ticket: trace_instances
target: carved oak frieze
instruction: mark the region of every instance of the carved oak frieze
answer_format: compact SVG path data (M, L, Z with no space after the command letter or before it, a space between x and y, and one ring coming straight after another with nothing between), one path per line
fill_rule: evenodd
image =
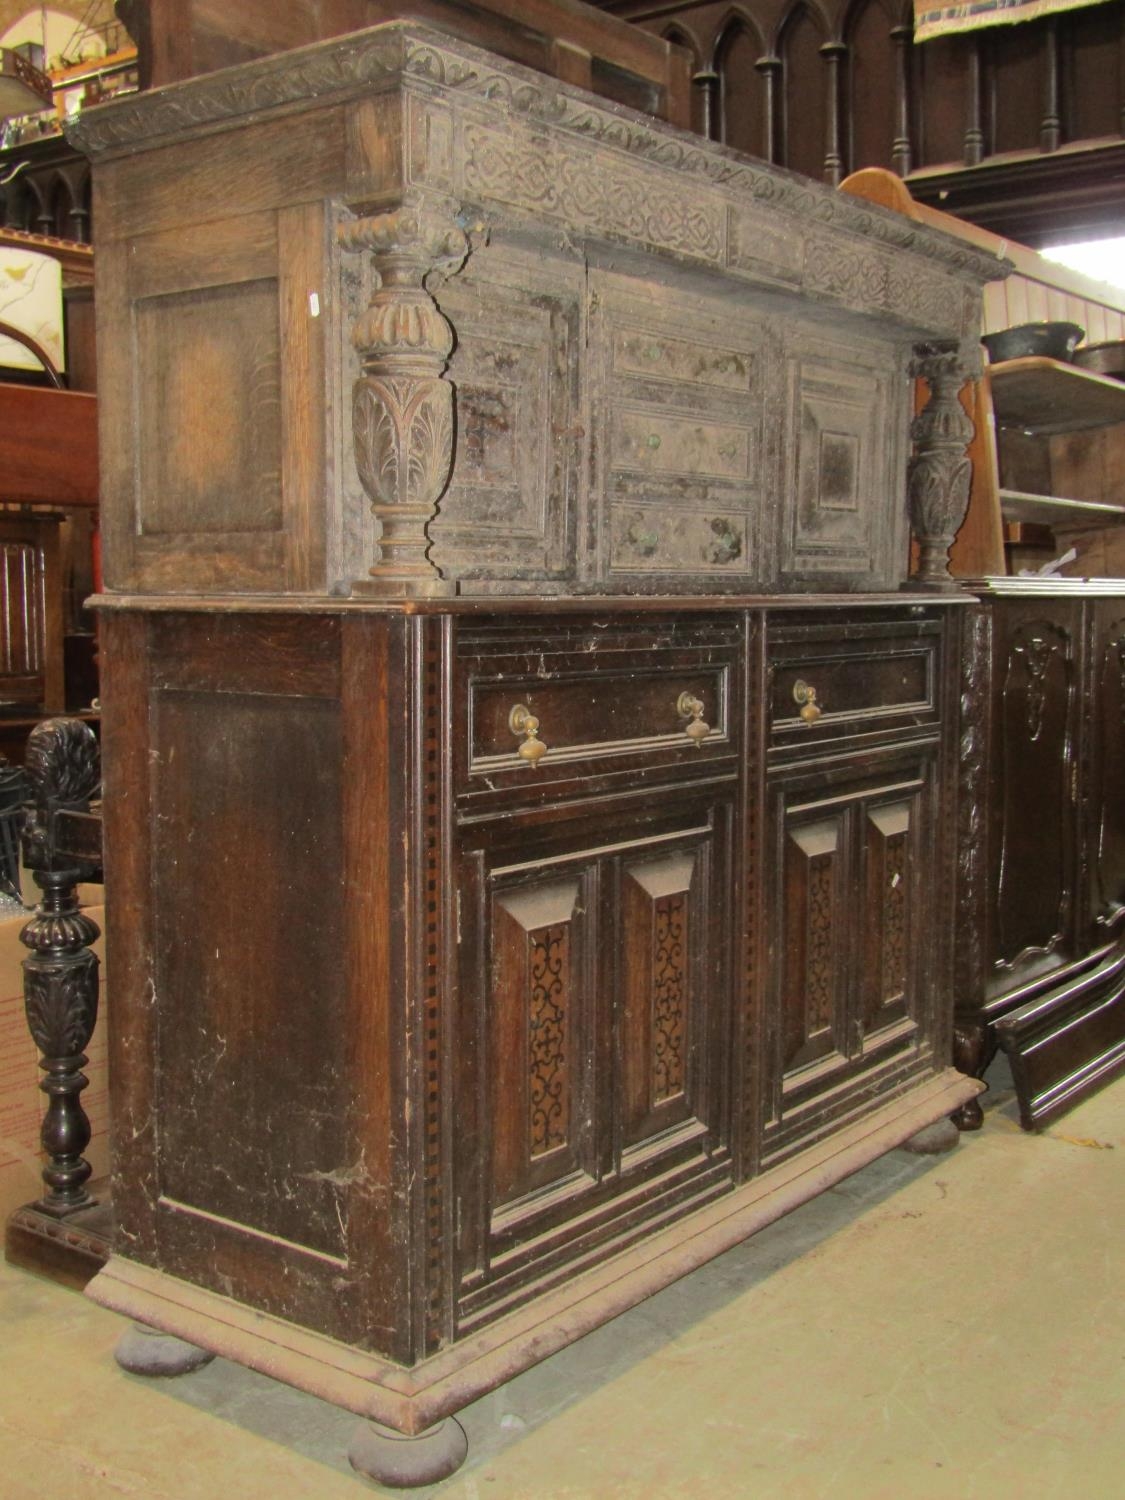
M365 591L391 595L453 593L455 589L428 559L428 527L449 479L453 455L453 386L443 377L453 346L453 329L424 285L431 272L455 273L468 255L468 237L449 215L419 204L405 204L394 211L343 223L338 232L344 250L370 252L377 280L376 292L351 333L364 371L353 387L352 410L353 453L358 474L382 528L380 558L371 568Z

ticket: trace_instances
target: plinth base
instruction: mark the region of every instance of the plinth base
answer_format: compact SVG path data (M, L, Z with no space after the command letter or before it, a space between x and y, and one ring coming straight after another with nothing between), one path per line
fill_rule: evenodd
M10 1263L81 1291L109 1260L112 1248L114 1220L109 1181L105 1180L89 1185L94 1201L90 1206L63 1217L50 1214L35 1204L28 1204L15 1210L8 1219L5 1237L5 1258Z

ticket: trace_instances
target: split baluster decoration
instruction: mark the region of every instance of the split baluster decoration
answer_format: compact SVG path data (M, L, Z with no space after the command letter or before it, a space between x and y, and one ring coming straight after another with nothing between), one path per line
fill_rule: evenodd
M949 571L949 550L967 512L973 470L967 448L974 435L974 425L958 398L969 372L956 344L928 344L917 347L911 373L927 381L930 391L928 402L914 418L909 432L915 449L908 465L908 490L911 526L919 545L918 566L910 585L930 589L950 589L957 586Z
M34 914L19 936L31 955L23 961L26 1017L44 1075L39 1085L49 1100L41 1131L41 1143L48 1160L42 1172L45 1193L34 1208L59 1219L94 1204L86 1186L92 1169L83 1156L92 1132L80 1097L88 1082L82 1070L88 1060L85 1054L98 1016L99 960L90 949L100 934L99 926L78 907L78 884L98 877L99 863L96 853L89 861L60 848L60 815L87 814L100 788L100 757L97 739L88 725L80 720L56 719L38 724L29 737L25 765L35 798L24 823L23 860L43 894Z

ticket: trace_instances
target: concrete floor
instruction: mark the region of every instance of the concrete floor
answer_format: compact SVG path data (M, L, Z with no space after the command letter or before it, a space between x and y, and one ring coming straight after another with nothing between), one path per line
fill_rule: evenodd
M1111 1086L1039 1137L1022 1133L1003 1074L993 1080L985 1128L948 1156L926 1160L895 1152L766 1231L464 1411L471 1455L457 1476L414 1495L454 1500L817 1500L1106 1500L1125 1494L1125 1079ZM343 1456L355 1418L221 1360L187 1378L153 1383L121 1374L110 1357L121 1321L50 1282L0 1267L0 1497L4 1500L355 1500L375 1487L352 1476Z

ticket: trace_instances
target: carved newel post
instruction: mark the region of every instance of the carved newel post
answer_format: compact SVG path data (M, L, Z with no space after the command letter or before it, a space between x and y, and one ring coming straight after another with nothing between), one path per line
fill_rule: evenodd
M97 924L78 908L77 885L95 873L97 868L56 852L55 820L60 811L87 811L101 784L98 740L87 723L62 718L38 724L29 737L25 765L34 789L35 805L23 832L24 861L44 896L19 937L31 954L23 963L26 1018L45 1075L39 1084L49 1101L41 1130L41 1143L48 1160L42 1174L46 1192L35 1208L60 1219L95 1202L85 1188L92 1169L82 1154L90 1141L90 1124L79 1098L89 1082L81 1070L87 1062L85 1052L96 1024L99 990L99 960L90 948L101 932Z
M355 586L357 592L388 596L453 594L457 584L444 579L429 558L427 529L450 478L453 456L453 385L443 377L453 345L453 329L424 285L431 273L450 275L462 266L469 249L465 233L446 214L423 204L406 204L392 211L343 223L338 234L345 251L370 251L379 283L370 303L352 331L352 341L360 355L363 372L353 388L352 422L354 455L358 474L382 527L380 559L370 568L370 578Z
M908 491L911 526L920 548L918 567L910 585L921 588L946 589L957 587L949 572L949 550L967 511L972 473L971 461L966 451L975 427L959 401L959 394L967 375L956 344L919 345L910 373L927 381L931 392L928 401L911 423L911 437L915 449L908 467Z

